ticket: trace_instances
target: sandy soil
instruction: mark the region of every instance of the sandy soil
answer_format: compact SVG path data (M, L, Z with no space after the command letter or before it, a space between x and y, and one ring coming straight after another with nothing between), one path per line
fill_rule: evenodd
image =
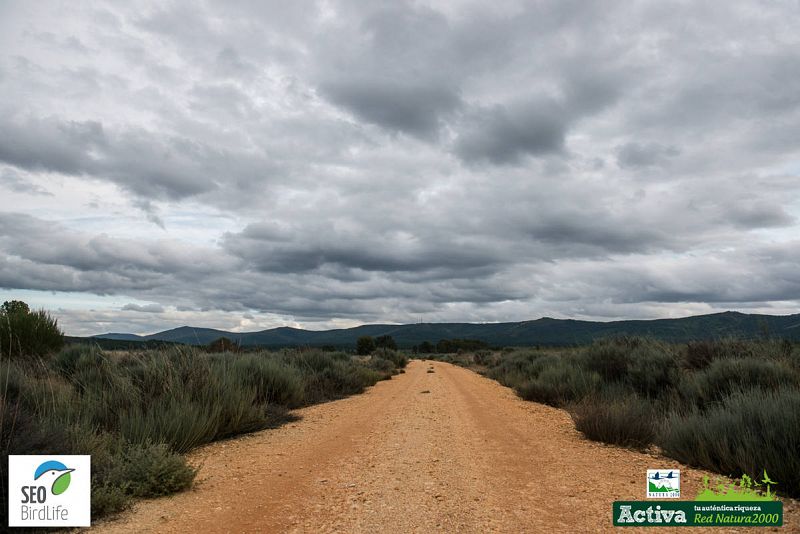
M564 411L520 400L511 390L472 372L449 364L413 361L406 373L374 387L361 395L296 411L303 419L287 426L200 448L189 457L201 469L195 489L182 494L138 503L129 514L94 527L99 532L488 532L599 532L612 530L611 503L615 500L644 500L646 468L681 468L683 493L695 496L704 474L669 459L590 442L581 437ZM785 503L785 525L781 532L798 531L798 504L792 501ZM710 532L724 529L681 529L677 532ZM654 530L625 528L623 532Z

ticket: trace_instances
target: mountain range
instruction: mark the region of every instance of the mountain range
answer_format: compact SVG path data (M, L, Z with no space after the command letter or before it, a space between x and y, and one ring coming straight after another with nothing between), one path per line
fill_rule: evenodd
M720 313L672 319L640 320L628 320L605 322L544 318L529 321L501 323L433 323L364 325L352 328L318 331L281 327L255 332L230 332L222 330L184 326L145 336L123 333L110 333L94 336L95 338L131 342L151 342L155 341L202 345L206 345L221 337L226 337L243 346L281 347L302 346L318 346L353 347L360 336L391 335L400 347L410 347L426 341L434 343L442 339L473 339L483 341L493 346L560 346L586 344L597 338L624 335L644 335L672 342L682 342L730 337L749 338L764 336L800 341L800 314L781 316L724 312Z

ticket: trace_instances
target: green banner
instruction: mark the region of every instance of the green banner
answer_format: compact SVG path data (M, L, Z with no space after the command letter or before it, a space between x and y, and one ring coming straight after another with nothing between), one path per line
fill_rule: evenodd
M613 526L783 526L783 503L779 501L615 501L613 505Z

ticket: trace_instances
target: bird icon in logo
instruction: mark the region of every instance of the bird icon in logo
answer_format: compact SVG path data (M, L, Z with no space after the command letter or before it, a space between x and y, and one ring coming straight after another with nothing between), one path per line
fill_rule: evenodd
M660 472L655 472L654 476L649 477L654 480L669 479L677 478L672 470L667 474L662 476Z
M71 473L76 469L67 468L63 463L53 460L49 460L39 465L35 472L34 480L40 480L44 482L52 481L51 492L54 495L62 495L68 488L71 481Z

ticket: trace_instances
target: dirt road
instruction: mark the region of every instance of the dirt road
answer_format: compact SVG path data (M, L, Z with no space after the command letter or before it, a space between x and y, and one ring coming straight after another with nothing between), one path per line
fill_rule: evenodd
M195 490L167 498L141 502L131 513L95 529L102 532L488 532L594 532L612 530L611 503L615 500L643 500L646 468L682 468L682 490L693 497L704 474L670 460L583 440L564 411L518 399L511 390L472 372L448 364L413 361L404 374L377 385L362 395L297 411L303 419L283 427L204 447L190 456L201 468ZM786 503L784 532L797 529L795 503Z

